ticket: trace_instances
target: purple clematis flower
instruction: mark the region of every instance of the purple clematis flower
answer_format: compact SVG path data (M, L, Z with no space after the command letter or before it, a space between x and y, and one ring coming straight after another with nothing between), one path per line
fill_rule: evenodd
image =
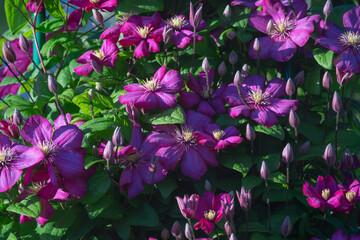
M17 139L20 137L20 132L19 128L13 121L13 119L10 120L10 119L6 117L6 121L2 120L0 122L0 132L4 135L8 137L8 138Z
M234 6L241 5L239 6L244 6L253 10L257 9L262 4L263 0L235 0L231 2L231 5Z
M96 9L105 10L109 12L113 12L115 7L118 5L119 0L69 0L69 3L79 7L83 9L87 12L91 11L92 9Z
M349 237L340 229L338 230L334 233L330 239L331 240L360 240L360 235L352 235ZM315 237L312 237L311 240L323 240Z
M321 21L320 24L319 31L322 35L320 38L316 39L316 43L318 43L324 47L334 52L340 54L333 60L333 64L337 67L343 72L355 73L360 71L360 22L359 18L360 12L360 7L358 6L345 13L343 16L343 23L345 30L345 32L340 28L336 25L328 21L324 30L324 21Z
M119 52L119 50L117 46L114 42L109 39L106 39L102 45L101 49L99 50L92 50L88 51L81 56L80 57L77 61L79 63L83 63L86 65L79 66L74 69L75 72L80 75L86 76L90 74L93 70L93 68L91 64L91 58L95 58L99 64L107 67L114 68L114 63Z
M119 39L121 32L121 30L123 26L132 15L128 14L122 14L122 16L118 21L116 25L112 26L107 29L101 34L100 39L111 39L115 42L117 42Z
M263 0L262 5L264 11L258 12L254 12L250 14L249 25L266 34L268 36L258 38L262 47L259 56L260 59L272 58L276 61L283 62L289 61L293 56L297 50L297 46L302 47L305 45L314 29L314 24L320 20L320 15L313 15L305 18L307 4L302 5L293 4L292 6L296 15L295 17L293 13L288 7L284 6L282 2L278 0ZM253 48L254 40L252 40L248 55L255 60L257 58L257 54ZM273 24L269 29L268 24L271 19ZM294 1L298 3L303 1Z
M207 84L205 71L200 72L198 78L197 82L192 75L188 74L189 80L187 83L188 88L194 92L194 93L182 91L180 94L181 100L185 108L191 108L198 105L197 111L201 113L205 114L209 116L213 116L217 113L222 114L226 113L225 102L223 97L223 93L226 87L225 84L220 87L214 91L211 87L213 82L214 76L214 70L210 69L208 73L209 80L209 84Z
M176 106L176 101L177 97L175 94L179 92L183 87L184 83L182 78L179 72L174 70L170 70L166 73L166 66L162 66L162 67L158 69L154 76L149 80L145 81L141 84L135 83L127 85L123 88L129 93L123 95L118 98L120 103L145 109L153 109L159 107L164 109L167 108L171 108Z
M266 79L262 76L258 74L246 77L240 89L241 94L248 106L244 103L242 101L239 96L237 86L230 84L225 91L225 98L228 103L232 107L229 112L231 117L235 117L241 114L252 119L261 124L268 127L275 125L278 121L278 116L284 116L288 115L291 109L296 110L298 104L298 100L294 100L280 99L286 95L285 88L286 83L280 79L276 78L268 82L265 88Z
M36 164L42 160L44 156L42 152L35 148L12 143L7 136L0 135L0 192L4 192L10 190L14 184L18 181L22 173L23 169L30 167Z
M25 123L22 130L22 136L26 141L31 143L35 147L42 151L44 156L43 161L47 168L51 181L55 186L59 186L57 178L71 179L79 177L84 173L84 159L85 155L83 149L81 149L82 139L83 141L83 132L75 126L70 124L65 126L62 126L53 131L51 123L46 119L40 116L31 116ZM26 174L30 175L32 174L28 173Z
M147 17L135 15L131 16L122 27L120 32L124 34L124 36L119 42L122 46L127 47L127 46L136 45L136 48L133 55L137 58L145 57L149 57L149 52L160 52L160 47L159 42L163 41L162 40L162 36L163 28L162 28L164 24L158 12L155 12L152 17Z
M342 187L340 185L340 188L328 202L330 204L334 207L334 210L338 212L349 213L350 211L354 206L355 202L359 201L360 199L360 181L356 180L348 187L350 188Z

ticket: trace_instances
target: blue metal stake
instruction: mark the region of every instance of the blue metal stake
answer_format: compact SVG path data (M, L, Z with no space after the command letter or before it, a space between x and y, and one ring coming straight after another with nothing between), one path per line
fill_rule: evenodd
M36 32L33 41L33 59L37 66L41 65L40 64L40 55L39 57L37 50L36 52L35 36L38 42L39 48L40 51L45 42L45 34L40 32ZM36 26L43 22L46 18L45 8L38 14L36 21Z

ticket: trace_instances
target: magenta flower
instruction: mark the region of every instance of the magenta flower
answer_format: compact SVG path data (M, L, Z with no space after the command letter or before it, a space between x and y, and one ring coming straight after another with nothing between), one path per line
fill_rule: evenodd
M252 119L261 124L268 127L275 125L278 121L278 116L284 116L288 115L291 109L296 110L298 104L297 100L280 99L286 95L285 88L286 83L280 79L276 78L268 82L265 88L266 79L262 76L258 74L253 75L245 78L244 82L240 88L241 94L248 106L242 102L239 96L237 88L234 84L230 84L225 91L224 95L227 102L232 107L229 112L231 117L235 117L241 114Z
M118 5L119 0L69 0L69 3L79 7L83 9L87 12L91 11L92 9L96 9L105 10L109 12L113 12L115 7Z
M219 125L215 124L209 124L204 127L204 132L196 131L194 135L201 145L202 144L208 145L217 150L225 149L228 146L235 146L242 142L243 138L239 136L240 134L239 130L237 130L234 126L230 126L224 130L221 129Z
M244 6L253 10L257 9L262 4L263 0L235 0L231 2L231 5L234 6L241 5L239 6Z
M310 206L315 207L313 208L318 208L320 207L322 211L327 207L331 209L335 208L334 207L333 205L329 203L329 201L334 195L337 191L338 189L336 181L330 176L326 176L325 178L319 175L317 181L315 189L310 183L306 182L304 183L303 188L303 194L308 197L307 200Z
M189 197L188 195L184 195L183 199L177 196L176 199L180 210L185 219L189 219L193 218L196 213L200 197L196 194L193 194Z
M339 212L348 213L354 207L354 203L360 200L360 182L356 179L349 187L348 189L344 188L339 189L334 195L328 202L330 204L334 207L334 210Z
M14 184L18 181L22 173L23 169L30 167L34 165L42 160L43 156L42 152L35 148L12 143L7 136L0 135L0 192L4 192L10 190Z
M161 28L163 21L160 16L158 12L155 12L152 17L147 17L135 15L131 16L123 26L120 31L125 35L119 42L123 47L131 46L132 45L136 45L136 48L133 55L137 58L145 57L149 57L149 52L160 52L160 47L159 43L162 39L162 34L163 28Z
M63 126L66 126L67 125L64 119L64 116L63 115L59 115L59 116L54 122L54 128L57 129ZM85 123L87 121L83 120L80 120L74 123L74 125L78 127ZM73 119L71 115L72 114L67 113L66 116L67 122L70 124Z
M93 68L91 64L91 58L96 58L98 63L103 66L109 67L110 68L114 68L114 63L119 52L119 50L116 44L112 41L108 39L104 41L100 50L92 50L85 52L82 56L81 55L77 61L78 63L82 63L86 65L84 65L76 67L74 70L77 74L85 76L89 75L93 70Z
M213 230L215 226L215 223L221 220L223 216L222 209L221 200L225 201L225 198L229 202L231 202L230 196L227 194L220 194L215 196L214 192L209 191L205 191L203 195L200 198L197 210L194 219L200 220L193 227L197 230L201 228L206 234L210 234Z
M360 240L360 235L352 235L349 237L340 229L341 230L337 230L332 236L330 240ZM321 239L314 237L312 237L311 240L321 240Z
M101 34L100 39L111 39L115 42L117 42L119 39L121 32L121 30L123 26L132 15L126 14L122 14L122 16L118 21L116 25L112 26L107 29Z
M167 108L171 108L176 106L176 101L177 97L175 94L179 92L183 87L183 80L179 72L174 70L170 70L166 73L166 66L162 66L164 67L159 68L153 77L149 80L145 81L141 84L135 83L127 85L123 88L129 93L123 95L118 98L120 103L141 108L148 109L153 109L159 107L164 109Z
M18 139L20 135L20 131L18 126L13 122L13 119L10 120L10 119L6 117L6 121L2 120L1 122L0 120L0 131L1 133L9 138L16 139Z
M22 136L26 141L31 143L35 147L42 151L44 156L43 161L47 168L51 181L55 186L59 186L57 177L72 179L76 178L82 175L84 170L84 159L85 155L81 146L83 138L83 133L78 127L71 125L61 126L53 132L51 123L46 119L40 116L31 116L25 123L22 130Z
M360 15L360 8L359 6L350 10L343 15L343 23L345 30L345 32L340 28L336 25L328 21L324 30L324 21L321 21L320 23L319 32L323 35L319 38L315 41L327 49L340 54L333 60L333 64L337 67L343 72L355 73L360 71L360 21L358 16Z
M187 83L188 88L195 93L182 91L180 94L181 100L185 108L191 108L198 105L198 112L205 114L209 116L213 116L217 113L222 114L226 113L225 102L223 97L223 93L226 87L225 84L220 87L214 91L212 88L212 85L214 77L214 70L210 69L208 73L209 80L209 84L207 84L205 71L200 72L198 78L197 82L192 75L188 74L189 80Z
M40 12L44 9L44 2L40 0L30 0L26 5L26 9L33 13ZM41 2L41 6L40 4Z
M262 3L263 11L259 12L254 12L250 14L249 25L266 34L268 36L258 38L262 47L259 56L260 59L272 58L276 61L285 62L291 59L297 50L297 46L302 47L305 45L314 29L314 24L320 20L320 15L313 15L305 18L307 4L304 9L304 5L300 5L296 4L292 5L297 15L296 18L291 10L283 5L281 1L277 0L263 0ZM250 43L249 56L254 59L257 59L257 54L253 48L254 40ZM273 25L269 28L268 24L271 19ZM303 1L294 1L298 3Z

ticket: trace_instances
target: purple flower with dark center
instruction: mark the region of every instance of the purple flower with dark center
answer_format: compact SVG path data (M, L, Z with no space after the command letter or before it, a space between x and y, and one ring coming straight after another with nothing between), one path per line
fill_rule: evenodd
M119 50L117 46L114 42L109 39L106 39L102 45L101 49L99 50L92 50L85 52L82 56L81 55L77 61L78 63L82 63L86 65L84 65L76 67L74 70L77 74L85 76L89 75L93 70L93 68L91 62L91 58L96 58L97 61L100 65L105 66L110 68L114 68L114 63L119 52Z
M355 73L360 71L360 18L359 20L360 12L360 5L346 12L343 16L343 23L345 30L345 32L340 28L336 25L328 21L324 30L324 21L321 21L318 30L322 35L320 38L316 39L316 42L328 49L334 52L340 54L333 60L333 64L337 67L343 72Z
M75 126L70 124L65 126L62 126L53 131L51 123L46 119L40 116L31 116L25 123L21 132L24 139L43 152L44 157L42 162L46 165L51 181L55 186L59 185L57 180L58 176L65 179L72 179L81 176L84 170L84 160L85 154L81 148L83 137L82 131Z
M314 24L320 20L320 15L313 15L305 18L307 4L303 5L293 4L292 6L296 15L295 17L291 9L284 6L280 0L263 0L262 5L264 11L254 12L250 14L249 25L266 34L268 36L258 38L262 47L259 56L260 59L272 58L276 61L285 62L291 59L297 50L297 46L302 47L305 45L314 29ZM254 59L257 59L257 54L253 48L254 40L250 43L249 56ZM303 1L294 1L298 3ZM271 19L271 24L268 23Z
M240 134L239 130L237 130L234 126L230 126L224 130L221 129L219 125L215 124L209 124L204 127L204 132L197 131L193 134L199 142L200 144L204 144L208 145L217 150L225 149L228 146L235 146L242 142L243 138L239 136Z
M115 7L118 5L119 0L69 0L69 3L79 7L83 9L87 12L91 11L92 9L96 9L105 10L109 12L113 12Z
M43 156L42 152L35 148L12 143L7 136L0 135L0 192L4 192L10 190L14 184L18 181L22 173L23 169L30 167L36 164L42 160L44 156Z
M226 113L225 102L223 95L226 86L225 84L215 90L212 89L212 85L214 77L214 70L210 69L208 73L209 83L207 83L206 76L205 72L200 72L198 78L197 82L192 75L188 74L189 80L187 83L188 88L195 93L182 91L180 94L181 100L185 108L191 108L198 105L197 111L201 113L205 114L209 116L213 116L217 113L222 114Z
M182 78L179 72L174 70L170 70L166 73L166 66L162 66L164 67L159 68L155 74L152 78L145 81L141 84L135 83L127 85L123 88L129 93L123 95L118 98L120 103L128 105L146 109L153 109L159 107L164 109L167 108L171 108L176 106L176 101L177 97L175 94L179 92L183 87L184 83Z
M162 41L163 21L160 16L158 12L155 12L152 17L147 17L135 15L131 16L123 26L120 31L125 35L119 42L122 46L127 47L127 46L136 45L136 48L133 55L137 58L145 57L149 57L149 52L160 52L160 47L159 42Z
M258 74L246 77L240 89L243 98L246 103L243 103L239 96L238 89L234 84L230 84L225 91L224 95L226 100L231 107L229 112L231 117L235 117L241 114L246 117L250 117L257 122L265 126L270 127L274 125L278 122L278 116L285 116L289 114L291 109L296 110L298 104L298 100L294 100L280 99L286 95L285 88L286 83L280 79L276 78L268 82L266 86L265 85L266 79L262 76Z

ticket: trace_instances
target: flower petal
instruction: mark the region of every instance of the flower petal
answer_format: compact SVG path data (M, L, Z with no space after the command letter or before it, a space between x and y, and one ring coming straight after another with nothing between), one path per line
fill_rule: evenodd
M119 182L120 191L128 190L128 198L132 198L136 196L143 191L144 188L143 185L141 176L136 168L128 167L126 167L121 174Z
M66 178L74 178L79 176L83 173L84 167L84 158L83 154L78 151L72 150L70 151L62 152L55 155L54 158L55 165L58 170L59 170L60 174Z
M14 184L18 181L22 173L22 170L19 170L14 168L10 166L7 169L3 168L0 170L0 192L4 192L10 190Z
M173 70L169 70L164 76L161 80L161 84L162 86L159 90L159 91L163 91L169 93L178 93L184 86L184 81L182 77L178 71Z
M271 99L270 100L270 105L266 107L268 109L275 113L278 116L285 116L289 114L291 110L297 110L298 100L293 100L281 99L273 98Z
M53 132L53 141L54 145L61 147L63 149L77 149L81 147L83 138L83 134L81 130L77 127L74 125L69 125L63 126Z
M201 155L194 149L190 147L185 152L181 162L181 170L184 175L187 176L196 180L200 180L201 177L206 173L207 169L206 164Z
M139 58L144 57L148 57L150 56L147 48L147 44L146 40L141 40L139 44L137 45L135 50L134 53L134 57Z
M174 146L160 148L156 153L157 156L159 156L159 160L165 168L166 169L174 169L177 164L183 156L184 155L184 151L181 146L177 145L172 145Z
M360 12L360 7L358 6L357 6L346 12L343 16L343 23L346 30L347 31L349 31L358 32L360 28L360 18L359 20Z
M12 159L11 163L15 168L20 170L26 168L30 167L43 160L44 156L41 150L38 149L34 147L28 149L19 155L14 159Z
M24 125L21 133L23 138L28 142L32 143L35 146L44 141L49 141L51 140L52 130L52 126L50 122L46 119L40 116L36 116L34 115L27 119Z
M187 108L191 108L195 106L200 103L201 99L200 96L194 93L190 92L181 91L180 94L181 101L184 107Z
M255 121L267 127L271 127L277 123L278 121L278 120L275 113L269 110L265 109L261 110L257 109L253 111L252 110L250 117Z

